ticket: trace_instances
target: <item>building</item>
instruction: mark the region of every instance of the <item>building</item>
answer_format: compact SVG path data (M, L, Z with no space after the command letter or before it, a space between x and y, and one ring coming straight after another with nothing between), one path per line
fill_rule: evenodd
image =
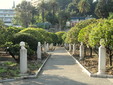
M0 18L4 23L5 25L9 26L13 25L12 22L14 15L15 17L15 13L14 9L0 9Z
M12 21L15 15L15 9L14 11L15 7L15 1L13 1L13 4L12 9L0 9L0 18L4 23L4 24L8 26L12 26L13 25Z
M86 16L88 17L71 17L70 22L71 27L72 27L77 23L83 20L92 19L92 17L90 16Z

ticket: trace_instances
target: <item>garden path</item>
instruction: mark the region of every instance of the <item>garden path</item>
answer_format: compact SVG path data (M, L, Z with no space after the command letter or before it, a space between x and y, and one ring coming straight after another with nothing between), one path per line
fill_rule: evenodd
M52 54L52 55L47 62L42 71L38 77L39 78L33 79L29 79L17 81L10 82L0 83L0 85L113 85L113 82L112 82L105 78L96 78L90 77L83 72L83 71L78 65L75 61L68 53L63 47L58 47Z

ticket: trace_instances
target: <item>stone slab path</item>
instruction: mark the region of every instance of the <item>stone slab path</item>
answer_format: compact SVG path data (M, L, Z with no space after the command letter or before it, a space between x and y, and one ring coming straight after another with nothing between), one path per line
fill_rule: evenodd
M29 79L17 81L10 82L0 83L0 85L113 85L113 82L112 82L109 80L105 78L94 78L90 77L83 72L82 70L69 54L68 54L64 48L60 47L55 50L50 58L47 62L43 69L38 78L34 79Z

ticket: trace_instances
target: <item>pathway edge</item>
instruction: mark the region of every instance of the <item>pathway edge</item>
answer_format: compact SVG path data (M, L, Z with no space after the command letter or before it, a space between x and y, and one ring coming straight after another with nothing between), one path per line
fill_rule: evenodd
M113 78L113 75L106 75L108 74L101 75L93 74L86 69L83 65L81 65L79 61L69 53L69 51L64 48L67 52L76 62L83 70L89 77L93 77L104 78Z

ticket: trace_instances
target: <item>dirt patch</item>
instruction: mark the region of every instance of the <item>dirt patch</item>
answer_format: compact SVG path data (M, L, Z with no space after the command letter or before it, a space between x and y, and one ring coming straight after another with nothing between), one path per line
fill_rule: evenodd
M0 79L6 79L10 78L19 77L20 75L20 65L17 63L15 61L10 55L3 55L1 56L0 57ZM28 60L27 64L28 62L28 72L26 72L30 75L34 75L36 72L40 67L45 59L49 56L50 56L50 55L46 53L42 53L42 56L43 60L42 61L38 60Z
M78 60L80 59L79 55L79 51L77 51L75 56L74 54L73 56L87 69L87 70L92 73L97 73L98 71L98 54L97 56L94 52L93 55L92 57L88 56L89 54L88 52L83 60ZM113 75L113 66L109 66L109 60L107 56L106 61L106 74ZM71 52L70 52L71 54L73 53Z

